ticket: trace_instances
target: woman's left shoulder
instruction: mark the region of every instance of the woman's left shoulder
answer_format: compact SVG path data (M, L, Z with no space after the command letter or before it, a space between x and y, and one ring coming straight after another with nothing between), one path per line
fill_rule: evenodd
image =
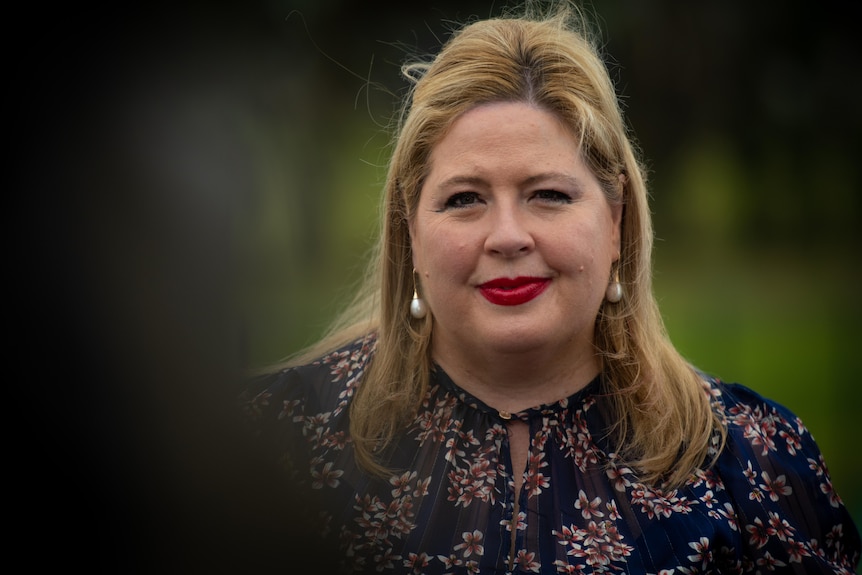
M842 501L834 489L826 463L818 446L800 418L785 406L739 383L727 383L715 377L704 376L703 380L719 416L727 424L726 442L717 459L714 470L733 503L739 526L747 541L752 560L757 562L782 561L786 565L799 561L810 572L854 573L862 546L856 526Z
M797 465L815 471L815 464L823 466L822 455L813 437L800 418L787 406L758 392L743 384L726 382L716 377L703 375L703 379L716 411L727 427L727 448L735 451L737 456L755 459L769 458L774 464Z
M700 373L703 383L711 398L714 406L719 412L729 416L731 420L737 415L743 413L750 413L769 414L775 417L779 417L796 425L801 425L801 421L788 407L777 401L761 394L750 387L740 383L725 381L715 376Z

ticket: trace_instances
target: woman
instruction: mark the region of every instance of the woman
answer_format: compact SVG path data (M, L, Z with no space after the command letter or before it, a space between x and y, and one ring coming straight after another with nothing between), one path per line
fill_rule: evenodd
M629 139L609 75L575 12L565 6L552 14L477 21L454 35L432 63L404 68L414 85L403 113L385 187L384 224L375 263L364 290L328 337L283 369L258 381L246 407L265 437L284 459L299 489L307 488L317 527L339 552L345 572L448 573L635 573L854 572L860 549L859 533L832 487L819 451L800 421L784 408L741 386L726 384L694 370L667 340L652 292L650 270L652 234L644 173Z

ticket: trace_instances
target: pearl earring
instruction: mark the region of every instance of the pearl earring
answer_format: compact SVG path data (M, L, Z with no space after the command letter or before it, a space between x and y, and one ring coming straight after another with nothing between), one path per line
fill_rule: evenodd
M410 312L411 316L417 319L421 319L425 317L427 313L427 308L425 302L418 295L416 288L415 269L413 271L413 277L414 285L413 296L410 305Z
M622 300L623 292L622 286L619 280L619 263L614 274L614 279L607 287L605 296L607 301L611 303L617 303Z

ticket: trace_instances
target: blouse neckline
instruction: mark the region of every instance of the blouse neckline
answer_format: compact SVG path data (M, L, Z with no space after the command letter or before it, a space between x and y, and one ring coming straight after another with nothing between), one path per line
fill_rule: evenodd
M589 396L595 394L601 386L602 377L600 373L584 387L568 396L553 402L538 405L513 413L495 409L462 388L446 373L440 365L435 363L431 372L431 381L450 393L466 406L479 412L492 415L504 421L511 420L529 421L531 418L557 414L583 401Z

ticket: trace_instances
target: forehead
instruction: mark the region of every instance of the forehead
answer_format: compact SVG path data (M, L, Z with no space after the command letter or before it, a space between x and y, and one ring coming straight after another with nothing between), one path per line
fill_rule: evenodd
M500 101L480 104L469 109L454 118L435 145L435 149L446 140L451 141L456 138L478 137L489 132L493 137L500 137L508 132L519 138L523 138L525 134L551 131L556 135L566 135L575 145L577 141L570 127L554 112L539 106L520 101Z
M581 168L579 143L569 128L554 114L541 108L521 102L500 102L480 105L467 111L454 120L443 136L432 149L429 159L428 175L432 178L463 176L465 172L486 172L502 175L512 170L545 171L552 169L559 172Z

